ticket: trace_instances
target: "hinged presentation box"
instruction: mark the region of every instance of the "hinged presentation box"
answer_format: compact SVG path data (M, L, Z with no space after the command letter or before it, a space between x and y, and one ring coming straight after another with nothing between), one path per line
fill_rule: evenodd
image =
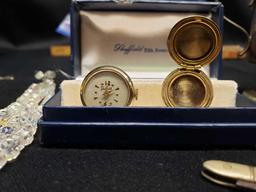
M74 67L74 76L83 76L96 67L103 65L109 65L119 67L129 74L133 78L163 78L171 71L177 68L178 66L169 55L166 44L166 41L171 28L180 20L189 16L198 15L202 15L209 18L215 22L222 31L223 24L223 7L221 3L215 2L170 1L166 0L152 1L139 0L132 3L118 3L111 1L98 1L78 0L72 2L71 15L72 55ZM214 60L209 69L204 69L213 77L218 78L220 74L221 64L221 51L218 57Z
M43 117L39 122L40 140L41 144L49 146L66 146L70 145L107 147L111 146L122 147L152 147L189 146L205 147L210 146L254 146L256 142L253 136L256 132L256 122L254 118L256 110L252 108L188 108L154 107L94 107L72 106L62 106L60 91L43 108ZM178 66L171 58L167 51L166 40L171 27L180 20L186 17L194 15L201 15L212 19L222 31L223 13L223 7L221 3L217 2L163 1L151 1L141 0L130 3L118 3L111 1L73 0L71 10L72 54L72 62L74 66L74 77L83 77L93 68L103 65L109 65L121 68L128 73L132 79L141 79L145 80L162 79ZM209 77L219 78L221 66L221 52L211 64L209 68L203 69ZM238 96L238 103L242 97Z

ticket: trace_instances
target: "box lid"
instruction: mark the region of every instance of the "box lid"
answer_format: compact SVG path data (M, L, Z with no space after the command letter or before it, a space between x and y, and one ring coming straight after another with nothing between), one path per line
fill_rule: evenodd
M170 29L177 22L168 23L169 28L165 31L165 35L159 36L158 29L161 29L159 21L172 18L177 21L190 15L198 14L210 17L222 30L223 8L222 3L216 2L200 2L178 1L143 1L145 0L136 1L131 4L121 4L110 1L75 0L72 4L71 24L72 46L72 56L74 67L74 75L79 76L87 74L92 69L101 65L111 65L122 68L133 78L164 78L171 71L179 66L169 56L166 43ZM219 72L221 61L221 53L219 53L218 58L213 61L210 67L210 77L219 77ZM153 30L144 30L148 33L148 38L143 36L143 30L145 26ZM129 28L126 26L136 20L136 23ZM108 28L111 23L117 23L112 26L112 30ZM137 28L138 33L131 37L131 34L136 32ZM161 43L157 45L158 39L161 39ZM111 43L107 42L114 37ZM162 25L167 22L161 22ZM130 36L130 40L126 39ZM129 17L129 24L127 19ZM97 23L96 20L101 22Z

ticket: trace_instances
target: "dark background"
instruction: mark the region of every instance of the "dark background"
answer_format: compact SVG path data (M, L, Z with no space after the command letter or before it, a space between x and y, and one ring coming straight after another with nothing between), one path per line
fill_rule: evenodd
M219 159L252 164L256 164L256 154L254 149L210 150L188 150L177 150L173 149L167 150L120 150L114 149L110 150L100 149L70 149L40 148L37 139L32 146L25 149L15 162L9 164L0 171L0 191L77 191L187 191L234 191L217 186L201 178L200 173L202 162L208 159ZM60 68L69 73L72 69L69 58L56 58L50 57L49 46L59 44L68 44L70 40L56 33L55 29L69 11L70 0L33 0L25 1L9 0L0 2L0 76L13 75L16 79L12 81L0 81L0 108L6 106L15 100L35 80L33 76L34 71ZM223 68L223 79L233 79L237 81L241 90L248 88L256 88L256 64L248 63L245 59L235 61L224 61ZM247 0L224 0L226 15L249 30L252 11L247 5ZM224 40L225 44L238 43L243 43L245 39L242 33L232 26L225 22L225 29ZM57 83L61 82L64 77L58 74Z
M52 1L54 0L33 0L25 1L10 0L6 1L1 1L0 6L0 21L1 25L0 32L0 53L5 53L11 51L20 50L37 49L48 48L48 46L60 42L58 43L68 42L68 40L62 37L55 32L55 29L69 11L70 0ZM252 12L251 8L248 7L249 0L222 0L225 7L225 14L244 27L249 31ZM235 41L243 41L244 39L243 35L235 28L226 23L225 24L225 33L224 37L225 43L232 43Z
M0 52L5 53L11 51L20 50L37 49L48 48L48 46L64 39L61 36L55 33L55 29L64 17L69 11L70 0L52 1L54 0L33 0L25 1L10 0L6 1L1 1L0 6L0 21L1 25L0 36Z

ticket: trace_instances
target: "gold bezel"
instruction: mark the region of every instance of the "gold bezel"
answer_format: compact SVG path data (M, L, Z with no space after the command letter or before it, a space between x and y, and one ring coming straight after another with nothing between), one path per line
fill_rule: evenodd
M93 77L98 74L104 72L108 72L113 73L121 78L125 83L126 84L129 91L129 99L125 106L129 106L131 103L134 97L137 97L136 92L134 88L133 83L131 79L124 71L119 68L112 66L101 66L94 69L87 74L82 83L80 89L80 97L81 101L84 106L87 106L86 102L83 96L83 92L84 93L86 89L88 84Z
M216 23L210 19L206 17L198 15L189 17L183 19L177 23L175 25L171 30L168 37L167 44L170 56L181 66L187 68L191 67L194 68L199 68L203 66L211 63L218 55L221 49L222 45L222 39L220 30ZM210 32L213 37L213 43L211 47L211 49L206 55L201 58L197 59L193 59L187 58L181 55L177 49L177 45L176 41L177 39L177 35L183 31L185 27L192 26L196 24L197 26L198 24L203 26L202 27L206 30Z
M210 106L211 103L213 98L213 89L211 81L209 79L205 73L199 70L178 69L177 69L176 70L170 73L165 79L162 85L162 97L165 104L170 107L184 107L182 106L178 106L170 96L170 88L173 84L175 80L182 76L191 76L195 77L202 82L203 85L205 89L205 96L202 102L199 106L190 106L193 107L206 107Z

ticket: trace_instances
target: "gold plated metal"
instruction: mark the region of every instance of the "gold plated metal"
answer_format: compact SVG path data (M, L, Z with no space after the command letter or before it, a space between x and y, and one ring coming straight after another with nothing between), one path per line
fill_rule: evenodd
M208 160L210 161L205 161L203 164L203 169L201 173L203 177L217 184L222 185L228 187L245 188L249 189L256 190L256 167L251 166L247 165L229 162L222 161L218 160Z
M162 92L163 100L167 106L180 107L206 107L210 105L213 98L212 85L210 81L205 74L201 71L197 70L177 69L169 74L165 79L163 83Z
M206 17L200 16L193 16L181 20L173 27L169 35L167 42L168 49L171 56L177 63L183 67L188 68L199 68L205 65L209 64L216 58L220 51L222 46L222 40L220 31L216 23Z
M178 107L209 107L213 98L213 88L210 80L204 72L199 69L203 66L209 64L217 57L221 49L222 42L220 30L216 24L211 20L202 16L192 16L179 21L172 29L168 37L167 44L170 56L182 67L170 73L163 82L162 91L162 98L167 106Z
M102 66L94 69L90 72L88 74L84 79L81 85L80 92L80 97L83 105L86 106L129 106L134 98L137 99L137 90L134 89L133 83L129 76L122 70L116 67L110 66Z

